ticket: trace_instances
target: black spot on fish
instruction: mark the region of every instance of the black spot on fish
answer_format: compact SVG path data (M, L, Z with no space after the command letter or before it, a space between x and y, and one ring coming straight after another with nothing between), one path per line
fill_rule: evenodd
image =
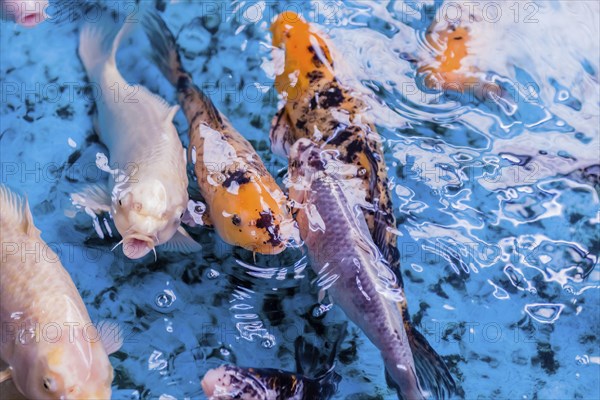
M223 187L228 188L230 187L233 182L235 182L240 186L247 183L251 181L251 180L247 175L246 177L245 171L239 170L237 170L233 172L222 182Z
M347 162L351 162L354 158L356 156L361 152L362 152L364 147L364 143L360 140L356 139L358 140L354 140L348 145L347 149L346 160Z
M186 91L190 86L191 81L190 83L189 77L183 75L178 78L178 79L176 87L178 91Z
M310 82L313 83L323 78L324 74L319 70L315 70L311 71L306 74Z
M344 96L342 91L337 87L333 87L325 91L321 92L320 97L320 103L321 107L327 109L331 107L335 107L340 105L344 100Z
M256 227L260 229L264 229L269 235L269 239L265 242L274 246L278 246L281 244L281 240L279 236L279 226L274 224L272 213L270 211L266 212L259 212L260 217L256 221Z
M333 145L339 145L345 142L353 136L354 134L351 130L345 129L344 129L333 136L328 143L332 144Z
M299 129L304 129L306 125L306 120L302 119L298 119L298 121L296 123L296 128Z

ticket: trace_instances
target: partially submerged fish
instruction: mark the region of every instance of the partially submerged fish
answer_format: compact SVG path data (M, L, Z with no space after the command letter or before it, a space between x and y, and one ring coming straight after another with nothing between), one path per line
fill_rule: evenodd
M272 25L273 46L285 49L285 62L283 70L276 78L275 86L285 99L285 104L275 117L271 132L271 144L273 151L281 155L290 155L290 148L300 139L310 139L318 148L335 154L335 163L330 164L330 168L354 169L352 184L343 188L339 185L318 187L322 183L318 179L310 184L318 186L305 191L306 197L298 189L290 188L290 196L301 208L298 218L302 238L307 245L314 267L328 266L326 282L335 274L341 279L333 290L334 302L339 303L348 316L361 327L382 352L388 373L398 387L401 396L409 398L423 398L429 393L440 398L454 391L454 383L443 362L423 337L411 326L405 297L403 293L396 233L396 222L388 186L387 170L380 136L365 114L367 107L363 101L337 80L330 51L324 39L301 17L291 12L283 12ZM305 152L297 151L289 160L291 174L310 174L311 165L303 164L304 172L296 164ZM376 283L382 273L387 283ZM313 148L304 142L304 148ZM388 274L390 268L395 276ZM394 292L392 298L385 297ZM339 251L346 248L348 253Z
M333 149L339 152L340 160L358 167L360 178L369 203L376 206L363 212L374 241L399 277L399 254L396 243L396 223L388 185L387 170L384 160L381 139L375 127L365 115L367 105L350 90L337 80L329 49L323 38L312 30L309 24L296 14L290 11L281 13L271 27L274 47L285 49L285 59L284 70L276 77L275 86L287 102L274 118L271 131L271 147L275 153L284 156L289 152L289 148L298 138L308 138L326 149Z
M107 355L116 351L121 347L122 340L115 325L104 325L104 330L93 325L79 293L67 271L63 267L58 257L42 239L40 231L35 227L27 201L12 192L5 185L0 185L0 232L2 244L0 255L0 323L2 327L2 339L0 343L0 358L9 365L8 369L0 373L0 382L10 378L21 393L31 399L92 399L103 400L110 399L113 370Z
M334 370L335 358L337 349L345 334L347 324L343 324L338 337L322 364L320 358L325 355L323 350L309 343L302 337L298 337L295 342L296 373L270 368L244 368L233 365L224 365L208 371L203 378L201 384L205 395L211 400L239 399L244 400L281 400L285 399L296 400L328 400L337 392L337 385L341 378Z
M15 22L27 28L31 28L46 20L48 17L46 10L49 5L48 0L0 0L0 11L1 19Z
M492 94L505 96L503 89L496 83L486 79L486 73L471 65L467 61L469 57L473 58L476 54L471 47L472 37L472 24L480 19L469 13L458 2L456 4L460 12L461 18L454 20L450 20L436 16L427 30L425 37L425 42L433 54L433 58L429 55L419 55L417 63L419 72L427 88L451 92L463 93L475 97L465 99L470 101L476 99L482 101L487 99Z
M109 211L122 238L123 251L126 256L133 259L141 258L159 245L165 245L163 249L190 252L201 249L180 225L188 204L186 161L184 150L172 120L179 107L172 106L140 85L129 85L117 69L115 57L121 40L133 23L127 22L120 28L109 15L104 15L100 20L85 24L80 35L79 54L90 80L98 85L100 94L96 102L98 112L96 126L100 139L108 148L111 165L117 165L114 170L105 165L110 174L108 191L95 187L73 197L74 202L97 212Z
M155 13L150 13L143 23L154 50L154 58L157 65L168 80L176 89L178 99L188 120L190 141L189 157L193 164L201 193L206 203L210 220L222 239L229 243L263 254L276 254L282 251L290 238L294 236L293 220L287 213L285 196L262 162L259 156L251 145L216 108L210 99L193 83L192 78L182 65L175 39L163 20Z
M341 307L350 320L362 329L370 340L381 352L387 372L399 390L399 395L404 399L443 398L454 391L455 385L441 358L404 316L404 292L391 269L372 239L362 209L373 207L366 200L366 194L356 166L339 161L337 151L323 150L308 139L301 138L290 149L290 182L289 195L298 208L297 220L302 238L307 246L312 266L319 277L323 298L325 290L333 303Z

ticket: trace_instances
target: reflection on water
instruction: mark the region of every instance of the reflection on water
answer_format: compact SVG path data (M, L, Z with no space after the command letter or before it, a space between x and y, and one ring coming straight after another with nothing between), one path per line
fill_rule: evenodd
M384 139L397 221L397 232L407 297L413 321L446 360L467 398L599 398L598 363L600 218L600 127L598 72L599 3L586 1L483 2L460 17L454 2L396 0L387 2L327 1L302 3L303 14L331 38L339 79L364 95ZM210 230L197 227L192 230L204 251L194 257L161 253L157 261L133 262L109 251L118 242L109 223L80 214L66 219L74 186L106 177L96 172L96 154L105 151L93 136L88 100L81 91L50 101L47 95L19 96L3 91L0 153L5 164L2 181L26 191L45 239L62 238L61 258L78 285L94 319L117 318L127 334L123 349L111 358L116 369L115 398L202 398L199 379L205 371L226 362L249 366L294 369L293 340L307 331L327 335L328 327L345 319L335 305L318 302L319 284L300 248L272 257L256 255L224 244ZM222 18L189 2L166 2L165 20L178 35L186 66L235 126L251 139L275 175L286 165L269 153L267 129L279 101L271 88L277 64L272 61L268 25L273 15L294 3L235 2L238 11ZM7 24L2 26L0 72L5 85L52 81L68 89L68 82L86 79L76 56L77 37L73 22L64 21L26 32ZM355 326L340 349L338 371L343 377L337 399L363 392L391 399L378 352ZM451 85L430 85L422 67L442 60L445 31L458 22L468 27L468 53L459 64L468 81L498 89L489 95L481 91L462 92ZM120 66L129 81L141 83L174 103L173 92L150 63L138 56L137 37L120 54ZM179 114L175 121L184 141L186 124Z

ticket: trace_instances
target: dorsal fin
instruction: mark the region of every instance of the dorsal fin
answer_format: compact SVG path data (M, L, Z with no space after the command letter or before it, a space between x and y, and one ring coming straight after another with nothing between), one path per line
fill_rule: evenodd
M40 237L40 231L35 226L33 222L33 218L29 207L28 200L18 195L9 188L3 184L0 184L0 217L3 226L18 226L23 232L32 237Z

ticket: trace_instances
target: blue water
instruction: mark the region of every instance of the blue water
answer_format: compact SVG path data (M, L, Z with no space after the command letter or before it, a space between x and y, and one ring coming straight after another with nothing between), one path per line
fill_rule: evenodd
M533 399L600 398L599 235L600 113L599 59L600 13L598 3L586 1L481 2L481 20L473 25L472 54L467 61L513 94L506 100L480 102L464 96L427 89L420 83L417 64L434 54L423 37L433 19L455 18L454 2L411 1L371 2L163 2L165 21L178 36L186 67L238 130L253 141L271 171L283 177L285 162L269 154L268 127L277 107L268 24L283 9L300 11L331 38L341 79L365 95L385 143L396 216L405 287L413 320L448 364L466 399ZM77 5L53 4L55 18L29 31L6 21L0 27L1 124L0 129L1 180L28 195L36 223L70 272L94 320L117 319L127 335L122 350L110 357L116 371L114 399L201 399L200 379L207 370L223 363L294 370L293 340L302 332L322 332L344 320L344 314L334 306L321 320L310 317L317 295L312 272L300 250L289 250L276 257L260 256L225 244L209 229L191 230L204 249L194 256L162 253L137 263L110 249L119 241L114 226L99 219L101 238L88 215L76 211L68 196L83 184L107 179L95 165L96 152L105 151L93 133L91 115L93 94L85 90L86 76L77 56L78 28L82 20ZM336 399L396 398L385 382L379 353L352 323L336 367L342 378ZM145 85L174 104L173 91L144 55L151 51L139 32L120 50L118 64L127 80ZM187 124L180 112L175 121L183 142L187 144ZM111 6L128 15L138 9L133 2Z

